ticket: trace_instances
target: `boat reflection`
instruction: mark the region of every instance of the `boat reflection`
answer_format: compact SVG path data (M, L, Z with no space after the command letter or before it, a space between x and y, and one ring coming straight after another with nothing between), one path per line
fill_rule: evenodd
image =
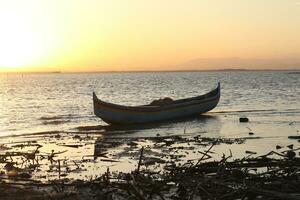
M184 126L185 124L206 123L213 121L217 119L217 116L211 115L198 115L200 116L196 116L180 119L170 120L161 122L149 123L141 124L121 125L111 125L103 126L103 129L110 133L114 133L130 131L135 131L133 132L140 131L150 129L156 129L170 127Z

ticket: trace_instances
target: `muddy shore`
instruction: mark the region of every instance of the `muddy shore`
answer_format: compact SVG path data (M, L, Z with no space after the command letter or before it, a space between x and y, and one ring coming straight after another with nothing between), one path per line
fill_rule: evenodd
M188 127L180 134L131 137L121 134L122 130L114 129L117 134L111 134L111 128L97 126L77 127L75 132L46 132L16 136L2 137L0 148L0 199L124 199L263 199L300 199L300 177L299 138L295 135L289 139L292 144L284 146L274 144L272 149L263 154L252 149L245 149L244 145L255 140L271 140L273 139L250 134L238 138L230 137L209 137L202 130L197 134L188 134ZM233 150L243 146L238 154Z

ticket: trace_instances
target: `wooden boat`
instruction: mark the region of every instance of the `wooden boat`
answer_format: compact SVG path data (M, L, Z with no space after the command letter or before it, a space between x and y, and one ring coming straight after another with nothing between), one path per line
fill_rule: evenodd
M161 103L152 103L148 105L136 106L126 106L105 102L97 98L96 94L94 92L93 95L94 113L105 122L109 124L117 124L121 125L130 124L135 124L156 122L175 119L193 116L201 114L209 111L216 107L219 101L220 97L220 84L219 82L217 88L203 95L198 96L184 99L176 100L169 100L165 102Z

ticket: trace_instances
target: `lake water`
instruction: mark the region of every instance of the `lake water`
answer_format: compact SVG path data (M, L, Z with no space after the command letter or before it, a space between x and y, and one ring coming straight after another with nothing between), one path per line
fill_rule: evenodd
M0 79L0 135L20 134L47 131L70 131L79 126L106 124L101 120L93 115L92 92L95 91L99 98L105 101L128 105L146 104L157 98L168 97L175 99L195 96L207 92L215 87L220 80L221 84L221 97L218 107L212 111L214 119L209 119L213 122L204 125L210 129L214 129L221 124L219 129L224 129L224 123L219 122L217 117L227 115L248 116L261 117L266 117L268 122L274 124L282 124L294 121L294 125L298 125L300 118L300 74L283 71L285 72L166 72L132 73L98 73L76 74L19 74L9 75L1 74ZM166 129L182 130L182 126L188 126L192 129L200 125L203 129L202 121L191 121L176 125L168 125ZM214 130L214 134L220 134L221 130ZM164 125L162 129L157 131L165 131L166 127Z
M300 136L300 74L286 71L279 72L166 72L132 73L97 73L75 74L22 74L0 75L0 144L8 145L7 151L35 151L36 145L24 149L29 140L36 142L41 145L40 152L50 154L53 150L63 152L57 159L63 160L68 158L69 162L82 162L84 157L93 157L97 154L98 148L103 146L103 135L124 139L115 140L125 144L117 148L112 147L107 153L108 158L117 160L118 164L101 160L84 162L85 168L81 173L77 173L77 167L73 165L74 173L68 172L70 178L90 178L105 172L108 167L112 170L129 172L136 167L140 147L145 146L147 151L153 150L154 156L158 150L165 152L165 156L171 153L169 149L165 149L150 141L140 140L137 146L131 146L129 151L128 142L123 138L136 138L179 135L192 138L196 136L215 138L243 138L247 140L241 144L235 143L223 143L214 147L213 159L219 158L224 154L228 155L231 151L234 158L241 158L246 156L248 151L256 152L258 156L273 151L286 152L291 143L298 155L297 149L300 143L297 139L289 139L288 136ZM128 105L138 105L150 103L154 99L165 97L170 97L174 99L196 96L207 92L216 87L217 82L221 82L221 100L215 109L201 117L136 127L112 129L93 129L93 126L106 124L93 114L92 93L94 90L100 99L110 102ZM178 143L168 147L173 148L180 147L179 154L184 154L183 162L187 160L196 160L203 156L196 151L204 151L209 147L195 144L191 149L188 143L184 144ZM57 171L47 172L54 167L45 160L43 170L37 171L35 176L39 180L42 176L46 180L53 176L57 178ZM240 116L247 117L251 120L247 123L239 123ZM132 152L134 147L135 159L125 153ZM87 133L95 135L86 139L82 136ZM13 147L21 141L24 146ZM64 145L81 145L77 148ZM56 137L57 132L65 137ZM34 133L45 133L41 136ZM84 126L85 130L77 129ZM283 148L277 150L277 145ZM49 133L56 130L55 134ZM181 145L187 145L186 149ZM44 177L45 171L48 177ZM248 134L253 131L253 135Z

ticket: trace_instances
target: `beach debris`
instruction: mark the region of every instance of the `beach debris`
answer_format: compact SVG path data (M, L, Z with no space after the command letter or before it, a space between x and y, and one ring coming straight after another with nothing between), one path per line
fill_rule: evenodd
M15 163L7 163L4 167L4 168L6 171L6 175L10 178L22 178L27 179L31 178L31 175L27 172L25 172L25 170L15 166Z
M145 157L143 160L143 165L148 166L154 165L160 163L162 164L167 162L167 161L161 158L155 157Z
M72 137L74 138L72 139L77 139L81 140L81 139L80 135L76 135Z
M245 127L251 132L247 133L250 135L254 135L254 134L250 128L249 127Z
M78 148L84 146L81 144L60 144L60 146L68 147L73 148Z
M296 155L296 153L292 150L288 150L286 153L286 157L290 159L293 159Z
M294 121L292 122L290 122L289 125L292 125L296 122Z
M217 199L299 199L300 178L300 159L298 153L299 149L296 144L279 152L272 151L264 155L257 156L257 152L247 150L243 159L233 159L231 150L229 155L223 154L221 160L217 151L213 150L214 146L224 144L228 147L232 144L240 144L249 139L257 139L262 137L226 138L213 138L191 135L171 136L157 136L133 137L115 135L100 136L95 142L95 137L91 137L90 140L80 140L72 134L66 136L62 133L60 138L51 138L51 145L56 145L51 152L52 147L47 149L45 143L31 143L28 147L26 142L6 145L7 149L2 151L0 155L0 200L13 199L95 199L145 199L149 200L164 199L204 200ZM123 156L128 158L132 165L132 171L125 173L116 171L110 166L115 166L118 162L122 162ZM82 157L74 159L73 155L65 154L63 150L68 149L70 153L84 151L88 145L94 147L95 155L88 150ZM97 161L99 165L92 176L86 175L87 170L96 166ZM74 180L72 173L77 173L78 178ZM85 148L76 149L77 145L81 145ZM283 147L276 144L276 150ZM63 144L64 136L68 139ZM97 155L105 158L96 158Z
M141 164L142 162L143 157L144 147L142 147L140 153L140 155L138 165L136 171L137 175L139 173Z
M120 162L118 160L106 159L100 159L100 161L105 162Z
M10 147L5 146L7 145L1 144L0 145L0 150L3 151L11 149L10 148Z
M292 144L287 146L289 149L293 149L294 145Z
M14 163L7 163L4 167L5 170L8 171L16 170L17 169L14 165Z
M205 157L206 156L208 156L208 152L210 152L210 151L217 143L218 142L213 142L211 146L209 148L202 156L197 162L195 165L196 165L196 166L200 164L201 162Z
M244 122L249 122L249 119L246 117L240 117L239 120L239 122L246 123Z
M257 154L257 152L250 151L246 150L245 153L248 154Z
M24 179L29 179L33 176L31 174L24 172L21 173L17 176Z

